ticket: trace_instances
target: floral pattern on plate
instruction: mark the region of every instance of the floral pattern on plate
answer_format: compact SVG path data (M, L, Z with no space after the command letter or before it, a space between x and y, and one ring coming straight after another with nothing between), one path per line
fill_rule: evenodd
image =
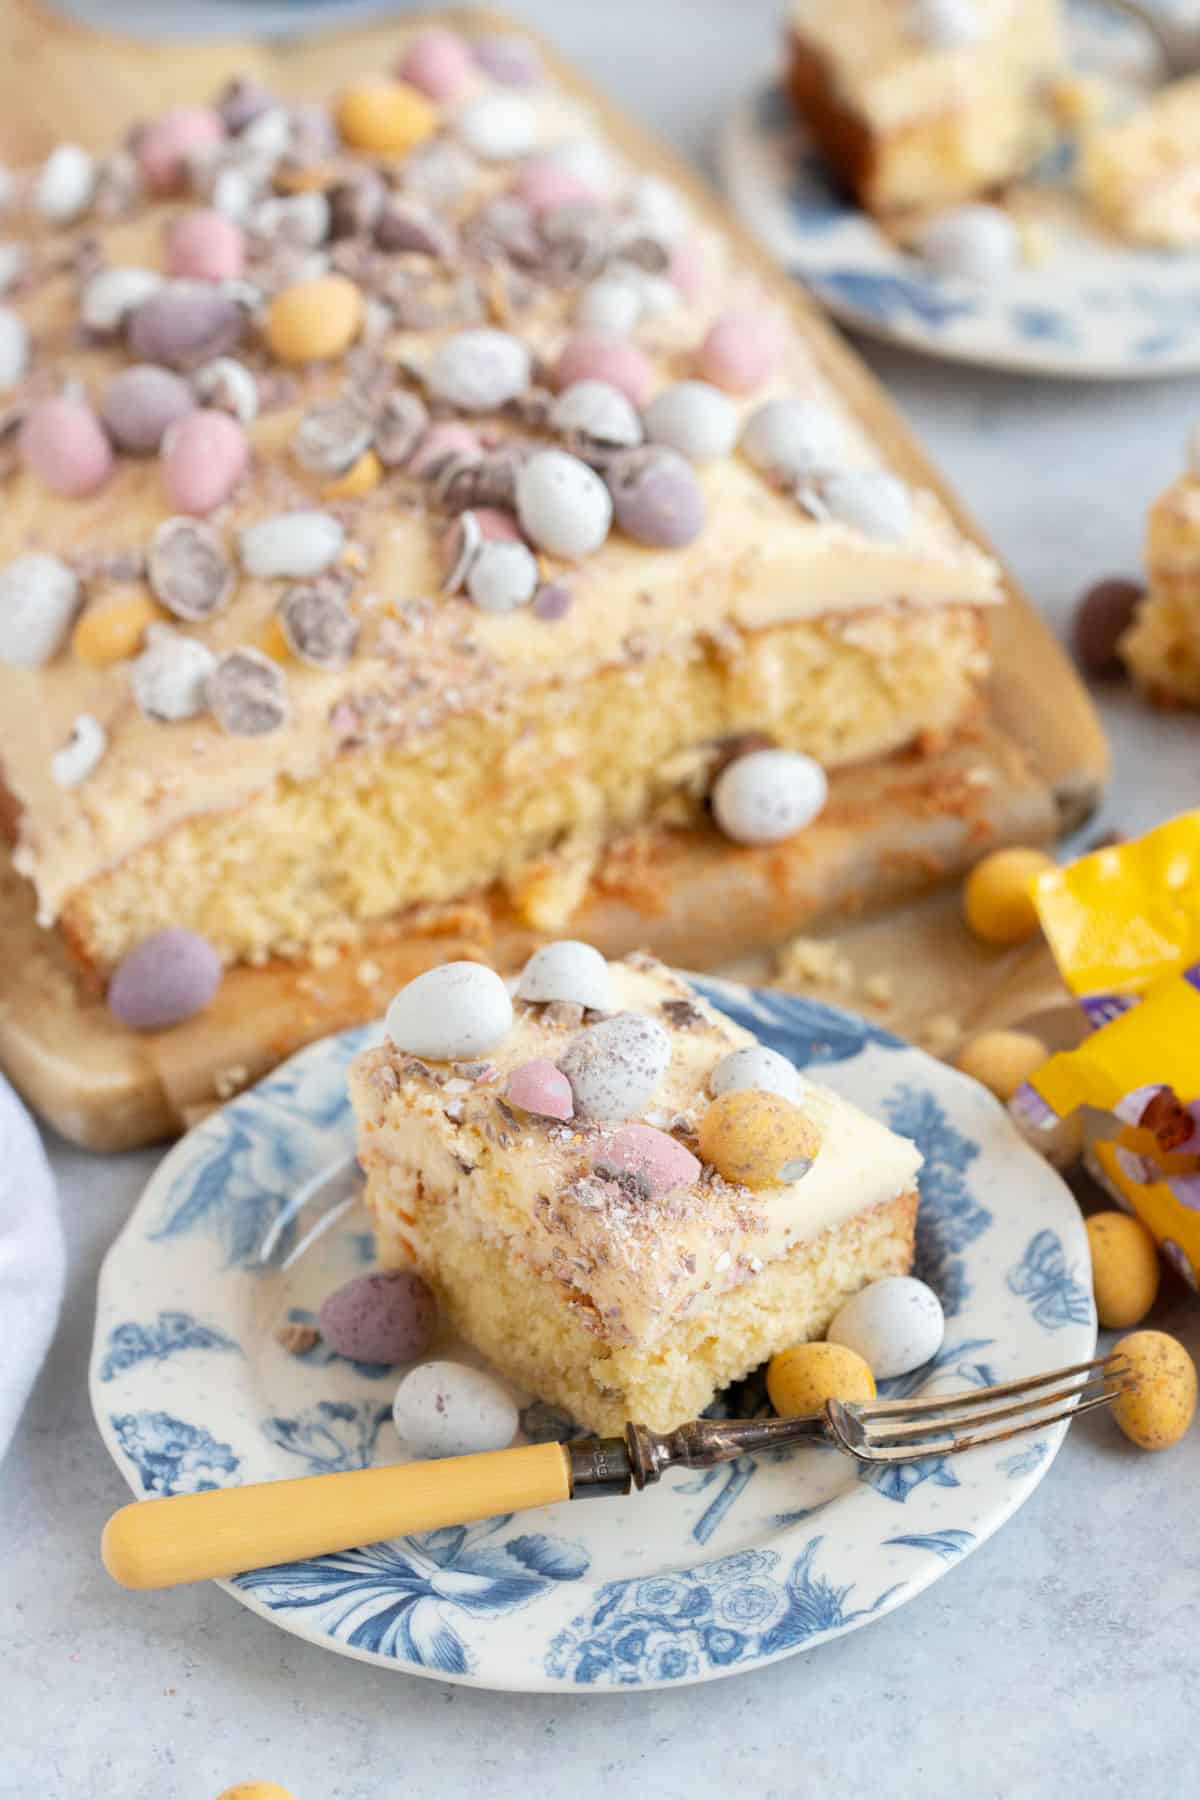
M717 1678L817 1645L913 1598L998 1528L1041 1480L1063 1438L1058 1426L1034 1443L863 1472L826 1447L773 1453L706 1472L678 1472L641 1496L553 1508L245 1574L224 1585L240 1602L313 1643L396 1670L501 1688L603 1692ZM360 1196L345 1078L348 1061L374 1034L359 1030L316 1043L195 1129L167 1154L105 1264L100 1287L92 1377L93 1406L108 1447L137 1495L161 1495L352 1468L400 1458L381 1370L287 1347L327 1292L363 1267L371 1239ZM695 984L722 1010L869 1111L914 1136L924 1153L916 1266L941 1295L951 1322L946 1344L928 1366L884 1386L887 1393L954 1392L1088 1357L1095 1341L1083 1225L1070 1193L985 1091L874 1024L808 999L706 979ZM521 1394L524 1436L563 1440L574 1428L561 1410ZM761 1374L720 1396L716 1407L746 1417L766 1406Z

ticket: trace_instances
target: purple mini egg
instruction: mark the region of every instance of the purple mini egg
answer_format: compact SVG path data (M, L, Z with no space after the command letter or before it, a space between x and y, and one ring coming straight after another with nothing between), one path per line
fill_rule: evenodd
M389 1366L412 1362L424 1355L432 1340L438 1319L435 1299L427 1283L412 1270L400 1269L373 1272L355 1277L327 1297L320 1309L318 1323L323 1339L332 1351L352 1361Z
M690 464L676 452L662 447L627 450L614 459L607 473L618 527L637 543L657 548L677 548L692 542L703 528L705 513L703 497Z
M135 1030L155 1031L169 1028L201 1012L212 1000L221 982L222 966L215 948L202 936L184 928L171 927L150 935L125 956L112 975L107 997L109 1008L120 1023Z
M139 364L122 369L110 381L101 398L100 414L108 433L118 448L129 453L146 455L157 451L168 428L193 411L196 406L194 395L183 378L170 370L154 364Z
M246 320L242 309L215 284L187 281L170 283L142 302L130 316L127 327L128 345L134 356L145 362L184 367L209 360L230 350L242 334Z
M505 86L524 87L535 85L541 80L542 72L541 60L534 46L519 38L497 35L476 39L470 47L477 66L493 80Z

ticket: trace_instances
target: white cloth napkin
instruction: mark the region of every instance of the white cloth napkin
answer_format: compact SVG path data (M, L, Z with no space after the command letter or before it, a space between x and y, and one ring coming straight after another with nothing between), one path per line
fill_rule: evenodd
M4 1456L22 1410L51 1341L61 1305L65 1273L65 1252L55 1182L35 1125L9 1085L0 1076L0 1460Z

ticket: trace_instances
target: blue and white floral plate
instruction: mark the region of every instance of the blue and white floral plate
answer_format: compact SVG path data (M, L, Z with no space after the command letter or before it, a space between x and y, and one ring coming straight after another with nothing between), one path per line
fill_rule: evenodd
M868 1479L835 1450L805 1449L672 1478L641 1496L540 1510L245 1575L224 1585L248 1608L307 1640L388 1668L503 1689L603 1691L701 1681L752 1668L861 1626L914 1597L1001 1526L1040 1482L1062 1441L1063 1426L952 1460L895 1466ZM167 1155L104 1264L90 1386L104 1440L136 1495L164 1495L400 1459L389 1415L395 1371L344 1362L321 1347L296 1356L277 1341L281 1325L311 1321L324 1294L372 1261L370 1225L359 1200L345 1067L375 1028L346 1032L310 1047L197 1127ZM944 1348L927 1368L884 1386L899 1394L976 1387L1088 1358L1096 1341L1085 1232L1072 1195L982 1088L875 1026L802 998L707 980L697 985L725 1012L919 1144L924 1153L916 1269L939 1292L949 1321ZM567 1435L569 1422L536 1402L521 1415L530 1436ZM734 1395L737 1407L753 1407L753 1392Z
M1126 247L1094 227L1070 186L1072 149L1065 141L1050 152L1023 188L1024 213L1032 219L1045 252L1040 261L983 284L943 276L898 246L842 189L806 136L775 77L765 80L728 118L717 149L722 182L735 209L780 264L804 283L834 316L858 330L945 358L1023 372L1080 378L1146 378L1200 370L1200 255ZM1074 0L1069 13L1076 67L1098 71L1131 90L1145 87L1154 70L1146 35L1103 5Z

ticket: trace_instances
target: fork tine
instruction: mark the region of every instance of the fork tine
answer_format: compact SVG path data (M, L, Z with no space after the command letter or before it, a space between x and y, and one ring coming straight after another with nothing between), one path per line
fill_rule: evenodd
M948 1440L944 1445L932 1444L874 1450L864 1446L855 1447L839 1437L839 1443L859 1460L868 1463L887 1463L909 1461L918 1457L954 1453L1007 1440L1026 1431L1045 1428L1062 1421L1069 1421L1096 1408L1108 1405L1117 1398L1117 1390L1110 1391L1045 1417L1031 1418L1002 1430Z
M943 1416L932 1422L905 1425L898 1419L893 1420L889 1429L878 1434L872 1431L868 1421L862 1421L866 1427L866 1440L869 1445L913 1444L933 1432L946 1434L1027 1414L1061 1401L1086 1399L1097 1391L1107 1394L1109 1376L1100 1375L1073 1386L1068 1386L1006 1407L981 1410L978 1406L965 1412ZM1120 1389L1119 1382L1112 1390L1113 1398Z
M1118 1357L1109 1356L992 1386L984 1390L967 1390L929 1399L901 1399L876 1401L857 1408L856 1415L865 1425L871 1423L876 1416L901 1413L907 1416L918 1414L930 1415L952 1409L969 1398L981 1404L1016 1395L1031 1393L1036 1389L1079 1375L1107 1369L1115 1375L1123 1365Z

